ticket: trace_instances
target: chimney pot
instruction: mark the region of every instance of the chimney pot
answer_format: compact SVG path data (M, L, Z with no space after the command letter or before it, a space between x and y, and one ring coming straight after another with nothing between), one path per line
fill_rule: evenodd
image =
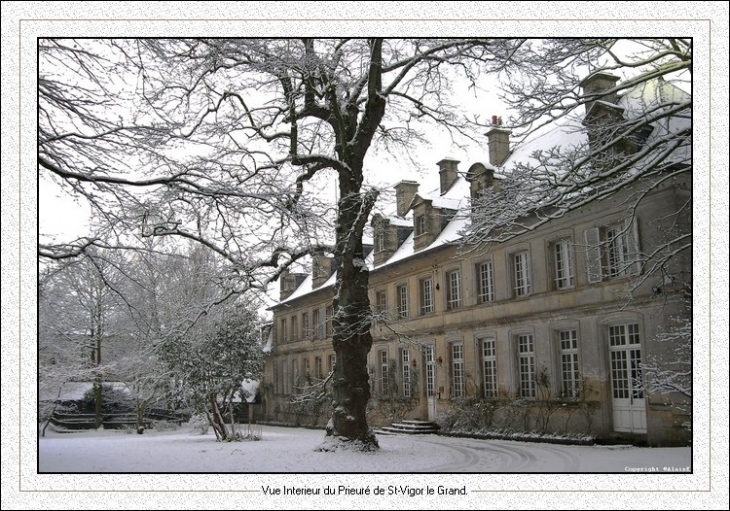
M409 207L419 188L419 183L412 181L408 181L404 180L395 185L396 195L397 216L403 217L407 214Z
M438 162L440 177L440 194L443 195L449 190L458 177L458 167L459 161L449 158L444 158Z
M489 161L491 165L496 166L502 165L509 155L510 149L509 139L511 132L510 130L495 126L486 133L488 139L489 151Z

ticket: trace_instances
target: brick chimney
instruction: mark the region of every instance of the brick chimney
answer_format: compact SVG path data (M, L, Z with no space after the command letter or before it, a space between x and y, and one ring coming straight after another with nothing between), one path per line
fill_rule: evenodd
M459 161L449 158L445 158L438 162L440 177L440 194L443 195L449 190L458 177L458 167Z
M320 253L312 255L312 288L315 289L321 287L329 278L333 272L333 266L334 260L325 254Z
M415 195L418 191L419 183L412 181L407 181L405 180L395 185L396 194L397 214L398 216L403 217L408 213L409 207Z
M509 155L510 150L509 139L511 131L501 127L501 118L493 117L493 127L485 134L488 138L489 154L489 163L494 166L498 166L502 165Z

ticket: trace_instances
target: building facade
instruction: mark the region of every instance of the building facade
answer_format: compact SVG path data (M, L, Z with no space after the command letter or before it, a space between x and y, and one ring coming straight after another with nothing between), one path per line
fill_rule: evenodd
M395 186L396 202L393 213L372 216L373 246L366 259L370 272L369 295L373 311L373 345L368 359L374 405L368 420L378 426L402 418L442 420L459 407L482 407L482 421L495 429L570 433L664 445L687 443L687 411L672 404L674 397L648 393L643 384L642 363L660 357L669 347L655 338L670 326L672 318L686 313L682 291L653 275L643 278L647 254L653 254L670 228L691 232L691 218L679 215L691 194L691 183L677 179L628 187L605 200L593 202L504 242L460 243L477 205L475 198L486 189L499 192L501 175L514 163L529 157L536 144L510 149L509 132L497 124L488 132L489 162L474 162L465 171L454 158L438 161L440 187L429 194L420 192L418 183L404 180ZM334 262L322 254L313 257L311 275L283 274L280 283L280 303L272 308L274 317L265 369L265 415L269 420L296 423L324 421L328 411L326 401L313 406L311 390L324 381L336 362L331 344ZM675 259L678 272L691 273L691 260ZM564 142L588 135L565 129ZM627 203L639 193L644 197L627 215ZM589 106L584 126L593 114L610 108Z

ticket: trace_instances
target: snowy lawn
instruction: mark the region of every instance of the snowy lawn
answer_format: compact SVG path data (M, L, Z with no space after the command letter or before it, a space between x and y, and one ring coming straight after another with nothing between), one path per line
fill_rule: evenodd
M381 451L374 453L339 451L332 453L313 451L324 439L324 431L298 428L263 426L263 438L259 441L217 443L212 433L201 435L183 427L176 431L159 432L150 430L141 435L118 431L88 431L68 433L47 432L46 438L39 438L39 472L44 473L61 473L82 472L105 473L121 472L128 473L223 473L267 473L282 472L303 473L396 472L400 473L457 472L494 473L505 472L598 472L625 473L629 471L662 471L665 466L674 471L691 470L691 448L641 448L629 446L568 446L538 443L442 437L434 436L378 435Z

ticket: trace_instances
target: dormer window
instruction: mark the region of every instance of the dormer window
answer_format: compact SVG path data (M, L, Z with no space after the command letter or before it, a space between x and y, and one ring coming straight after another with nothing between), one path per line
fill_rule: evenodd
M418 215L415 219L415 235L418 236L425 233L426 231L426 216L424 215Z
M377 233L376 238L376 252L380 252L384 250L385 248L385 235L382 231Z

